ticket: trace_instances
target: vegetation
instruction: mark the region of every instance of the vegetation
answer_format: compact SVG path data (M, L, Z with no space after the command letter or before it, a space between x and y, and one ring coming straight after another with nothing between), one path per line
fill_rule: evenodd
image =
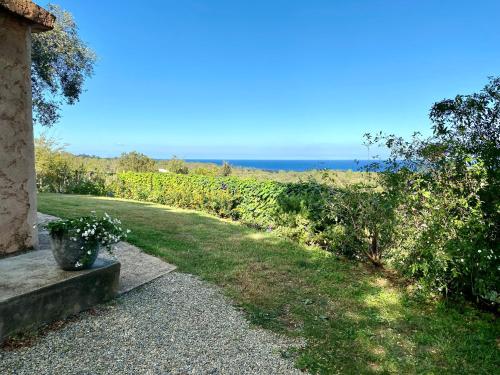
M313 170L300 172L298 171L268 171L250 168L238 168L233 166L232 172L232 176L244 178L253 178L259 180L271 180L285 183L309 181L314 181L320 183L327 183L339 187L343 187L364 182L368 179L375 179L377 175L371 172L346 170L347 171L321 170Z
M85 79L92 76L96 57L95 53L79 38L77 26L71 14L54 5L48 5L48 10L57 17L53 30L43 33L36 33L32 35L32 67L31 74L32 82L33 116L34 121L45 126L53 125L60 118L60 108L63 103L72 105L77 102L82 92Z
M90 216L84 216L70 219L60 220L49 222L46 226L51 236L60 240L72 241L76 243L80 253L76 259L74 266L75 269L85 269L90 267L96 259L99 248L103 248L112 254L112 245L126 239L128 234L131 231L122 229L120 220L111 217L106 213L100 218L93 211Z
M500 78L492 78L482 92L436 103L431 110L432 136L425 138L416 133L410 141L394 135L366 135L367 146L382 144L390 150L390 157L369 167L365 173L314 172L307 174L287 174L285 179L264 178L269 172L210 165L190 164L176 158L166 162L156 162L140 154L132 153L117 160L111 179L90 179L79 159L45 139L37 141L37 171L40 191L75 192L82 186L90 186L84 193L107 194L148 203L76 196L62 198L44 194L40 196L41 210L67 218L97 207L126 218L126 225L133 229L131 242L179 266L181 270L196 274L221 286L246 311L252 322L290 335L308 338L307 346L297 352L297 366L319 373L415 373L493 372L500 364L496 340L500 332L495 315L472 308L466 300L478 302L497 312L500 301L500 259L499 248ZM157 204L199 210L248 225L243 226L199 213L169 208ZM165 173L153 172L159 166L165 167ZM339 184L338 176L349 176ZM370 262L350 262L348 258Z
M155 162L144 154L133 151L128 153L122 153L117 162L117 171L121 172L125 171L140 172L149 172L156 171L157 169Z
M41 193L39 197L39 208L42 212L66 218L73 218L85 215L92 210L123 218L123 226L131 229L128 241L157 256L177 265L180 271L194 274L220 286L247 315L252 322L261 326L287 335L306 339L305 347L282 355L294 356L298 367L321 374L344 373L348 374L381 373L403 374L416 373L453 374L457 373L494 374L500 366L497 339L500 335L500 325L493 314L482 312L465 304L456 305L442 300L424 300L415 295L392 275L361 263L352 262L336 256L317 247L306 247L268 233L216 218L206 214L154 204L108 198L51 194Z
M35 140L36 175L36 182L38 191L43 191L65 193L103 195L106 191L106 174L101 168L101 166L96 166L84 158L78 158L71 154L64 151L64 147L60 146L56 141L45 136L42 136Z
M491 79L481 92L438 102L431 108L432 136L425 138L416 133L410 141L394 135L366 135L367 145L382 144L390 150L390 159L373 164L365 173L312 171L306 173L265 171L185 162L175 157L168 161L156 161L143 154L133 151L113 160L73 155L44 135L36 141L37 188L42 192L107 195L200 210L271 232L267 233L194 212L170 209L154 204L78 196L40 195L40 210L72 219L97 207L127 218L126 224L135 230L130 241L142 248L223 287L257 324L294 336L308 338L306 347L298 351L297 366L319 373L344 372L348 373L467 372L495 373L500 365L497 342L500 331L494 316L469 307L466 301L454 306L449 300L432 299L439 295L467 298L498 309L500 301L500 169L500 77ZM32 36L32 81L34 121L47 127L58 121L61 105L78 102L86 78L92 75L96 56L79 37L72 15L51 4L48 9L58 17L53 31ZM60 231L76 222L64 221L50 229ZM397 270L409 285L405 287L389 270ZM372 264L349 262L347 258L367 260ZM274 237L274 233L296 241Z
M135 173L130 172L118 174L113 186L113 196L171 205L177 207L197 209L242 222L251 226L276 232L306 244L314 244L329 248L331 244L328 227L334 222L324 214L326 187L313 182L293 183L283 183L272 181L262 181L232 177L216 177L201 175L182 175L158 173Z
M209 166L190 169L187 163L174 157L170 161L159 163L137 152L122 155L117 161L116 172L126 171L109 178L69 161L79 159L65 153L43 138L37 144L37 159L38 185L40 190L71 193L110 194L121 197L201 210L280 234L302 244L318 246L355 259L368 260L375 265L398 270L416 285L424 293L471 299L495 308L500 305L500 237L499 232L500 214L499 183L500 145L500 78L491 78L487 86L479 93L442 101L433 106L430 117L433 124L433 135L426 139L417 134L409 141L394 135L366 135L367 145L382 144L390 150L390 158L373 164L357 183L339 184L331 173L324 172L320 183L313 175L307 181L285 182L239 177L240 172L226 163L220 168ZM166 173L148 173L157 170L159 165L166 166Z
M105 211L103 217L99 217L92 211L90 216L84 216L76 218L63 220L57 220L49 222L46 226L51 236L61 238L65 236L71 237L75 242L79 239L90 246L98 244L110 252L112 251L112 245L127 238L127 234L131 231L122 229L120 219L110 217Z
M396 245L395 235L397 224L397 218L395 212L397 202L392 195L380 190L378 185L360 184L356 184L340 189L328 189L330 195L324 198L325 213L331 226L324 228L329 234L329 248L335 249L339 253L355 259L367 259L376 266L383 266L384 255Z
M188 174L189 170L186 164L183 160L179 159L175 156L174 156L169 160L164 163L163 164L168 172L178 174Z
M481 92L467 96L459 95L455 99L438 102L432 108L430 117L433 123L433 135L425 140L417 134L409 142L395 135L368 137L369 143L381 142L389 148L391 155L388 160L373 166L378 170L382 170L380 182L385 193L397 204L392 211L394 215L381 216L386 224L399 239L389 254L392 265L411 278L418 280L420 286L431 291L451 295L461 295L494 305L500 302L500 172L500 77L491 79Z
M247 168L230 165L231 169L231 176L243 178L250 178L262 181L270 180L285 183L309 181L315 181L319 183L330 183L339 187L344 187L353 184L365 182L367 178L375 178L377 175L371 172L359 171L353 171L313 170L300 172L298 171L271 171L252 168ZM214 163L202 162L185 162L190 174L198 174L214 176L222 175L221 170L222 166L218 166Z
M223 164L220 169L220 175L226 177L232 174L232 169L229 163L225 161L224 160Z
M64 146L56 140L45 135L41 135L35 142L37 171L38 175L38 186L41 191L98 195L104 187L99 179L95 187L88 185L87 189L74 190L68 187L78 182L73 180L73 176L92 182L96 176L105 180L106 184L113 180L113 176L118 173L127 171L138 172L150 172L162 169L169 173L210 176L231 176L265 181L269 180L286 183L291 182L314 181L319 182L324 181L327 175L328 182L335 186L346 186L364 181L368 178L373 179L376 174L363 172L341 171L312 171L302 172L286 171L272 172L255 169L239 168L228 165L219 167L213 163L187 162L175 157L169 160L155 160L135 151L123 154L117 158L105 158L89 155L74 155L66 151ZM46 182L55 180L57 184ZM46 165L50 159L50 168Z

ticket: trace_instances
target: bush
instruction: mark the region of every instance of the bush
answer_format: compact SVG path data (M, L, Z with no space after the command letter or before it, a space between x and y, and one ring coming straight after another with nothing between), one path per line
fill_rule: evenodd
M383 191L379 191L377 187L364 184L355 184L341 190L337 189L332 191L327 201L327 214L335 224L330 230L329 238L330 246L340 253L356 259L366 259L377 266L382 266L385 253L394 246L397 219L395 209L396 202L391 194Z
M321 225L324 215L319 212L324 206L321 202L322 197L320 193L322 186L314 183L288 184L271 181L259 181L252 179L242 179L234 177L217 177L201 175L187 175L152 173L119 173L113 188L115 196L125 198L154 202L179 207L202 210L222 217L231 218L256 227L271 230L276 230L280 233L291 236L306 243L315 243L316 235L322 230Z
M152 202L179 207L202 210L223 217L238 220L248 225L271 231L304 244L313 244L358 259L367 259L378 265L382 265L382 253L392 244L393 236L394 218L392 204L388 195L372 187L357 185L348 188L338 189L311 181L298 183L282 183L274 181L262 181L232 177L219 177L200 175L182 175L158 173L120 173L113 188L115 196L125 198Z
M192 169L191 172L192 174L197 175L213 176L217 176L218 174L218 168L214 167L208 166L206 167L197 167Z
M122 153L118 160L117 171L121 172L125 171L140 172L152 172L158 169L154 160L143 154L135 151L127 153Z
M227 176L231 175L232 171L232 169L229 163L225 161L224 161L222 166L220 168L220 176Z
M498 245L491 241L493 226L483 209L480 190L487 183L478 176L485 176L481 164L474 164L458 180L453 167L448 166L434 170L430 169L416 173L408 173L408 171L388 172L392 181L404 174L405 185L400 186L398 215L400 224L395 229L399 236L399 246L393 249L391 253L392 264L405 275L417 280L423 289L449 295L463 295L495 303L500 302L498 292L500 264L499 260Z
M406 275L416 279L422 288L448 295L461 295L495 304L500 302L500 171L500 78L495 78L479 93L464 96L459 94L455 99L438 102L432 107L433 136L424 139L417 134L410 141L391 135L368 138L369 142L381 142L391 151L391 157L381 165L373 166L381 171L381 184L397 203L398 226L394 230L399 236L400 245L392 249L392 263Z
M178 158L174 156L166 163L166 167L169 172L177 174L188 174L189 170L185 161Z
M78 158L71 154L64 151L64 147L60 146L55 140L44 136L35 139L36 175L36 183L38 191L45 192L50 192L80 194L102 195L106 193L105 182L105 175L100 172L88 169Z

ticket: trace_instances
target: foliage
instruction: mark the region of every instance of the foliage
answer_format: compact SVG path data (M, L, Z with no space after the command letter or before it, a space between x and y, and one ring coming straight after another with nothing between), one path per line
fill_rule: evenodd
M298 367L314 374L496 374L500 365L498 350L498 338L500 334L500 321L494 314L482 312L466 304L456 304L451 301L423 300L412 294L391 274L344 259L316 247L306 247L278 237L273 233L259 231L200 212L112 198L50 194L39 194L39 207L42 212L67 218L79 217L94 209L123 219L123 225L132 230L127 240L145 251L177 266L179 271L192 274L219 286L252 323L290 337L294 342L303 343L295 350L289 350L282 354L294 359Z
M263 181L270 180L285 183L297 183L305 181L314 181L318 183L325 183L337 187L344 187L358 183L363 183L369 180L373 183L376 178L376 174L364 172L342 171L332 171L314 170L301 172L293 171L279 171L275 172L249 168L244 168L231 166L231 176L243 178L249 178ZM108 176L116 174L119 170L119 158L108 158L91 155L72 155L66 151L66 154L89 170L93 171L98 174ZM175 164L179 164L180 168L171 168L186 174L195 175L220 176L220 167L213 163L205 162L188 162L175 158ZM170 172L169 166L171 160L154 160L155 166L151 171L164 169ZM329 178L325 181L325 175Z
M464 96L460 95L452 100L444 100L433 105L430 116L433 123L433 135L426 139L416 133L410 141L391 135L368 136L368 144L383 143L390 149L391 156L385 163L373 165L377 170L383 169L381 183L385 191L398 201L399 226L395 230L400 236L401 244L392 251L393 264L405 274L418 280L421 287L432 291L458 295L462 294L494 303L500 303L500 270L499 235L500 214L499 183L500 143L500 78L492 78L489 83L480 93Z
M327 214L335 224L330 230L331 234L332 247L338 252L358 259L365 258L377 266L382 266L384 253L394 246L396 222L395 207L396 203L391 194L378 190L376 186L365 184L356 184L345 188L332 190L326 200Z
M500 241L499 233L500 217L500 201L499 197L500 185L500 77L492 78L481 92L470 95L458 95L454 100L444 100L435 104L431 110L430 117L433 122L433 127L435 139L433 143L439 145L444 154L433 155L435 162L439 167L451 161L453 165L453 179L459 182L461 177L467 178L467 172L472 168L476 169L472 173L472 179L483 182L479 187L478 192L482 210L485 215L494 224L491 241ZM481 173L477 173L477 169L481 170Z
M35 155L36 183L39 191L50 192L100 195L105 194L106 190L105 185L105 174L98 170L92 169L91 166L69 153L65 152L64 146L59 144L55 139L43 135L35 140Z
M169 172L177 174L188 174L189 170L187 166L185 161L179 159L175 156L173 156L166 164L166 168Z
M231 217L235 218L241 215L236 208L239 204L239 195L235 189L237 182L220 178L200 175L186 175L170 173L119 173L114 191L116 197L120 197L160 203L179 207L199 209L216 214L222 217Z
M500 78L492 78L487 86L479 93L439 102L432 107L433 135L427 139L416 133L409 141L397 136L380 134L366 137L368 146L381 143L391 151L388 160L372 164L367 173L351 174L339 184L337 172L324 172L327 178L322 184L318 180L318 170L306 180L306 174L287 176L282 182L267 178L268 172L243 170L231 167L231 176L219 176L218 167L199 163L187 163L174 157L166 165L171 173L120 173L111 187L116 196L186 208L198 209L282 235L304 244L313 244L358 259L367 259L377 265L388 264L416 281L420 289L450 295L462 295L495 304L499 302L500 269L499 238L500 208L499 196L500 130ZM45 171L64 176L63 182L39 184L50 187L49 191L76 191L67 188L68 166L64 163L48 162ZM141 154L136 154L149 160L150 168L132 167L120 170L155 170L157 163ZM54 160L65 155L63 151L55 150ZM257 178L241 178L250 174Z
M223 164L220 169L220 175L226 177L230 175L231 175L232 171L231 165L228 162L224 161Z
M120 173L113 187L113 196L163 204L178 207L202 210L222 217L240 221L248 225L267 230L292 239L300 243L314 245L356 258L365 258L378 265L382 265L382 253L395 241L392 234L395 218L392 212L392 202L389 195L377 190L377 185L354 185L349 188L340 189L313 181L294 183L282 183L274 181L262 181L233 177L218 177L203 175L181 175L158 173Z
M151 172L157 170L155 161L144 154L134 151L127 153L122 153L118 159L117 172L124 172L128 171L135 172Z
M197 175L214 176L212 177L217 176L219 171L217 167L213 166L207 164L207 166L200 166L189 170L190 175L191 174Z
M259 181L252 179L243 179L232 177L218 177L199 175L184 175L157 173L120 173L114 186L114 196L158 203L185 208L198 209L224 217L240 220L244 223L261 228L265 228L294 238L305 243L315 243L321 238L317 235L325 224L321 211L323 207L321 191L325 188L313 182L294 184L285 184L273 181Z
M77 26L71 14L54 5L49 5L47 9L57 17L53 30L43 33L36 33L32 35L32 67L31 72L34 121L45 126L51 126L60 118L60 106L64 103L72 105L78 101L82 92L85 79L92 76L96 57L95 53L79 38Z
M231 165L231 176L243 178L249 178L263 181L270 180L285 183L295 183L314 180L318 183L327 183L337 187L343 187L358 183L363 183L370 179L376 179L376 174L370 172L360 171L353 171L349 170L345 171L323 170L295 171L272 171L253 168L247 168ZM214 163L204 162L196 162L190 161L185 163L189 170L189 174L218 175L219 166ZM325 181L325 173L329 177ZM162 165L164 162L160 162Z

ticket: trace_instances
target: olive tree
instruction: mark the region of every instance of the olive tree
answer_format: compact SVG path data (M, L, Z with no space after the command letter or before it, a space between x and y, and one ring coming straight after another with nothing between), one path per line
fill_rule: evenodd
M33 115L34 122L46 126L50 126L57 122L60 117L60 111L63 104L72 105L79 101L85 80L93 75L94 67L96 60L96 55L81 39L78 33L78 28L72 15L58 6L50 4L47 9L56 16L55 28L49 32L33 34L32 39L32 58L31 75L32 81Z

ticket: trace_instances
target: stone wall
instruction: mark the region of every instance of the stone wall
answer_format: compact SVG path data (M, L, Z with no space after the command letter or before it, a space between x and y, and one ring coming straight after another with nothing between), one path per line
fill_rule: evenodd
M30 58L31 38L30 26L22 19L0 8L0 255L14 252L35 247L37 243L37 230L33 227L36 222L36 194L32 118Z

